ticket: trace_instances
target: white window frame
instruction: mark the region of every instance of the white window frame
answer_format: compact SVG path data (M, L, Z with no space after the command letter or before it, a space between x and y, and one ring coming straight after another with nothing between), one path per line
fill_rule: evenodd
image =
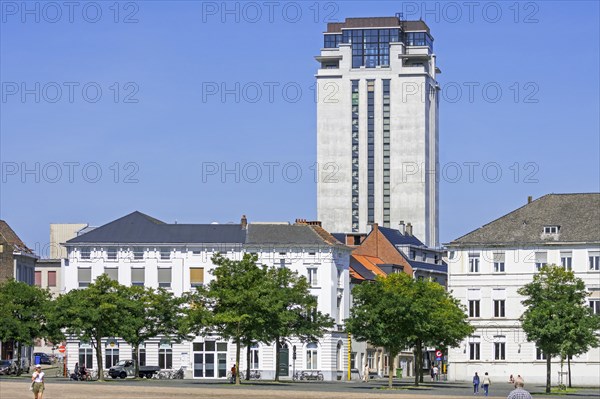
M309 370L317 370L318 368L318 345L316 342L312 342L306 345L306 369Z
M469 273L471 273L475 274L480 272L480 254L478 253L471 253L468 260L469 264Z
M310 286L311 287L317 287L318 285L318 268L314 267L310 266L312 267L307 267L307 279Z
M600 271L600 252L594 251L595 252L590 251L588 254L588 261L589 271Z

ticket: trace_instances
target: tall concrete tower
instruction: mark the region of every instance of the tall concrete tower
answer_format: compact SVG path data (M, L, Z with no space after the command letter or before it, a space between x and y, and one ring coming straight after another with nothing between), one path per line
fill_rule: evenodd
M321 64L317 74L317 159L319 166L317 194L318 217L325 229L332 232L369 232L372 223L397 229L400 222L412 223L414 234L429 246L438 246L438 181L436 177L438 160L438 91L436 59L428 26L422 21L403 21L400 16L368 18L349 18L341 23L329 23L324 34L324 46L316 60Z

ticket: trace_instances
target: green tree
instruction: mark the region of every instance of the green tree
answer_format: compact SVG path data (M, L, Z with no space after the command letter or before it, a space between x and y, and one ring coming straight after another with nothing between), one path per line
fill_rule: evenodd
M593 335L598 328L598 316L592 315L585 303L588 294L583 281L575 276L573 272L555 265L548 265L541 268L540 272L534 276L533 281L519 289L518 293L526 298L522 302L526 309L520 319L528 341L535 342L536 346L541 349L546 358L546 393L550 393L551 385L551 357L577 352L598 345L598 339ZM577 342L572 345L568 342L573 339Z
M422 350L428 346L444 349L450 346L455 346L473 331L473 327L468 323L464 307L439 284L424 280L416 280L404 273L378 277L375 281L358 285L353 290L353 305L347 324L349 330L357 340L367 341L376 346L384 347L392 360L405 348L413 347L415 359L415 386L422 382ZM393 360L389 365L389 375L388 386L392 387L393 369Z
M103 379L103 365L101 347L101 341L103 337L118 336L125 324L129 323L127 309L129 300L124 293L123 287L103 273L94 282L84 289L73 290L59 296L56 300L53 313L54 323L64 329L68 335L77 336L80 340L89 341L95 350L98 367L98 373L99 379Z
M18 373L21 374L21 349L23 345L32 345L35 338L41 338L48 337L50 332L47 327L48 313L50 301L50 294L46 290L20 282L11 279L0 284L0 341L6 342L13 341L17 357Z
M260 338L262 342L269 343L275 342L276 353L275 370L275 380L279 382L280 347L284 342L284 338L294 337L303 342L313 342L322 337L327 330L333 327L333 319L317 309L317 298L311 294L306 278L286 268L271 267L267 271L267 277L264 282L264 288L267 294L262 296L260 302L266 328Z
M192 320L196 323L196 328L204 334L211 333L217 333L225 339L230 339L234 341L236 346L236 370L239 370L241 345L252 341L261 331L259 326L264 319L261 310L260 298L266 275L266 268L256 266L257 256L245 253L241 261L231 260L219 254L212 256L212 263L216 266L212 273L215 278L207 286L199 287L192 300ZM235 376L236 384L240 385L239 372Z
M588 352L592 348L599 346L599 339L596 331L600 330L600 317L593 314L590 308L586 306L581 306L576 308L570 317L567 336L562 345L561 352L561 358L566 358L568 367L568 388L572 387L571 378L571 358Z
M187 330L184 323L184 319L187 310L182 306L189 301L185 296L175 297L172 293L160 288L156 290L152 288L135 286L128 287L120 286L123 296L126 300L125 310L127 314L127 322L120 326L117 335L133 346L135 365L135 377L139 376L139 347L144 341L160 335L168 336L176 341L180 341L188 337Z
M405 273L393 274L386 277L378 277L375 281L355 286L352 292L353 298L353 305L350 311L350 317L346 321L346 326L356 339L360 341L366 341L376 346L383 347L387 352L390 359L394 359L403 349L409 346L411 339L411 330L410 321L406 316L410 314L411 302L411 293L414 288L412 278ZM388 386L392 388L393 368L393 361L389 361L389 373Z

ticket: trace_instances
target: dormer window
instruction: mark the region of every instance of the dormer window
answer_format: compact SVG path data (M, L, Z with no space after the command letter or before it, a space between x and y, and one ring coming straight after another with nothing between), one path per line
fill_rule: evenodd
M543 233L546 234L558 234L560 227L561 226L553 225L551 226L544 226Z

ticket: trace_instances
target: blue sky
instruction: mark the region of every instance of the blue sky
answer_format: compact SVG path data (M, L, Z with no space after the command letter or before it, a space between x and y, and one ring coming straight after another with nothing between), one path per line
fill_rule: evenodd
M50 223L86 222L98 226L137 209L167 222L197 223L238 221L243 213L252 221L289 221L316 218L316 190L313 167L316 157L314 77L326 22L361 16L390 16L403 11L406 19L423 18L430 26L441 74L440 125L440 241L450 241L524 204L529 194L536 198L547 193L600 191L599 92L599 2L477 2L470 10L467 2L241 2L159 1L121 2L117 10L112 2L77 2L72 10L57 2L2 2L0 44L2 189L0 195L0 214L28 245L45 255ZM238 163L239 171L221 175L221 169L235 170Z

